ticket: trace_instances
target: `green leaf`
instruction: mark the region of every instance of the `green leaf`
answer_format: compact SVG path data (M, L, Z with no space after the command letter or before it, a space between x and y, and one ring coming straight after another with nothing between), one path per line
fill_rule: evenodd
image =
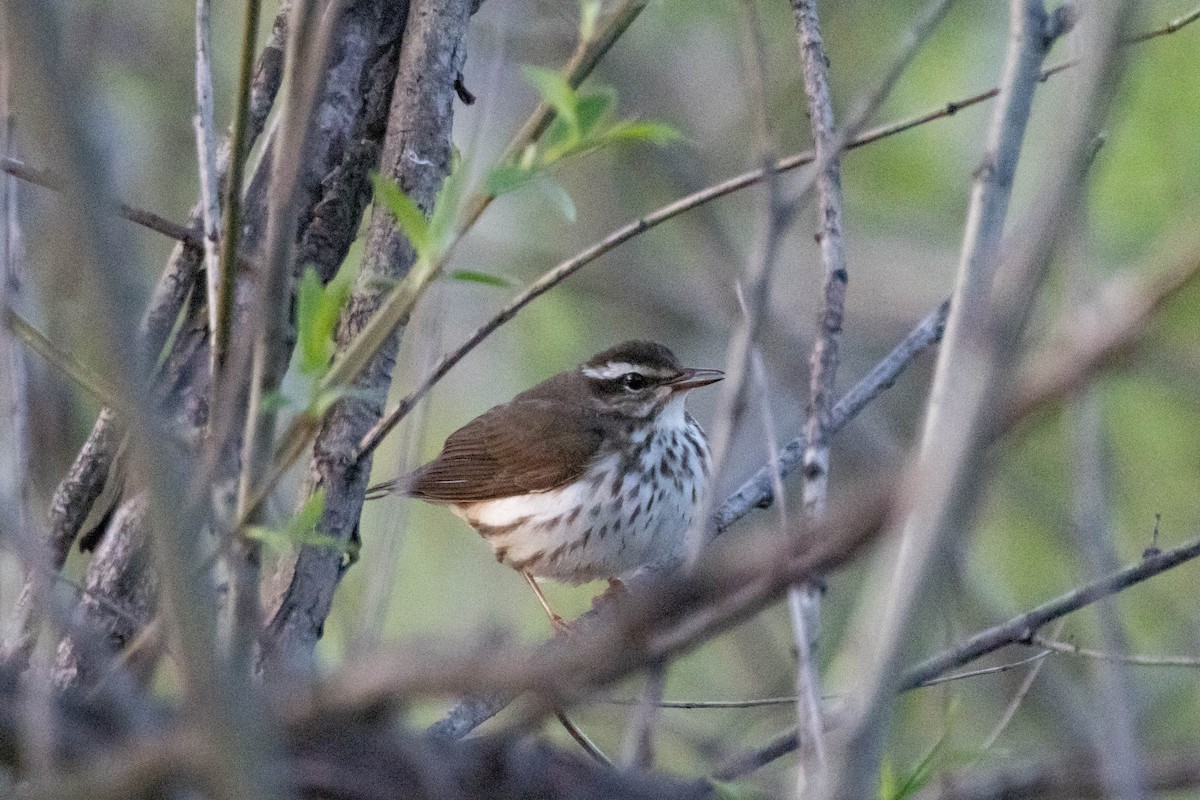
M894 767L890 758L885 757L880 766L880 773L877 791L877 796L879 800L891 800L895 793L897 786L897 781Z
M551 164L560 158L565 151L578 146L580 139L575 130L561 117L556 116L551 122L540 138L534 153L540 156L540 164L544 166ZM537 163L531 160L525 165L531 168Z
M310 546L330 549L344 553L349 553L350 544L316 531L325 507L325 493L320 489L310 496L296 513L280 528L265 526L252 526L247 528L246 535L274 549L287 551L294 547Z
M882 764L878 796L882 800L906 800L915 795L928 785L933 776L934 764L946 741L946 736L944 733L934 744L926 755L905 775L898 775L891 761L886 759Z
M300 536L314 532L325 508L325 493L323 489L317 489L305 502L292 517L288 524L289 533Z
M346 261L334 277L327 285L321 302L319 321L322 330L331 340L334 336L341 313L350 298L356 266Z
M278 552L289 552L291 548L291 540L282 531L264 526L246 526L245 531L245 536L250 539L261 543L265 546Z
M927 785L933 776L933 770L934 762L945 740L944 736L939 739L925 756L901 782L893 796L894 800L904 800L915 795Z
M490 286L499 287L503 288L513 286L514 282L507 278L488 273L470 270L458 270L451 273L450 277L456 280L478 283Z
M548 178L540 184L545 187L551 201L555 203L559 210L567 221L572 223L576 221L576 209L572 199L566 189L556 181Z
M663 123L642 121L626 121L618 123L599 136L605 143L628 142L644 142L660 146L672 143L682 138L681 134L674 128Z
M321 383L316 383L313 388L313 393L305 413L316 420L323 419L328 410L339 400L346 395L346 390L341 387L321 389Z
M409 240L420 258L425 258L431 250L431 241L428 221L418 205L402 191L395 182L377 174L372 174L372 180L374 185L376 201L381 201L393 214L399 226Z
M616 97L615 92L607 87L603 87L580 97L577 106L579 128L583 136L587 137L606 116L615 103Z
M297 288L297 333L300 356L300 369L303 374L313 374L323 369L332 353L332 346L328 339L320 329L321 307L325 290L316 272L311 266L303 272Z
M350 295L352 269L344 266L327 286L322 286L319 278L313 268L307 267L302 275L297 288L297 334L299 354L299 367L302 374L310 377L323 375L335 352L334 334L342 310Z
M531 65L523 65L522 70L525 78L538 92L544 102L551 106L567 124L571 130L577 132L579 129L577 108L578 98L575 91L560 73Z
M264 394L259 403L261 411L267 413L274 413L290 407L294 405L294 400L286 394L281 389L275 389Z
M486 191L493 197L498 197L526 186L538 177L538 171L513 164L502 164L492 169L489 173L486 180Z
M524 149L517 164L523 169L531 171L535 168L538 154L538 149L536 143L528 143Z
M430 218L428 228L431 251L427 256L432 259L440 258L447 246L453 232L466 177L467 170L461 169L461 159L456 154L452 154L451 167L438 192Z

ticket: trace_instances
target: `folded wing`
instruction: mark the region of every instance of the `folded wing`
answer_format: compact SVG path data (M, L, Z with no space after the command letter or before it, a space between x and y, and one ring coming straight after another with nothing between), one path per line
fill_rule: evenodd
M539 399L518 397L511 403L493 408L454 433L448 438L440 455L413 474L409 490L412 496L435 502L459 503L476 502L556 489L579 478L596 457L603 437L600 421L592 418L582 406Z

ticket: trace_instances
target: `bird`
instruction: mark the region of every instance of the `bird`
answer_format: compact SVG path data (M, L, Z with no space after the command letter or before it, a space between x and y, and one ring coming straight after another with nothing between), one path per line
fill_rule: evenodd
M451 434L436 458L407 475L370 487L368 500L396 493L447 507L464 520L492 547L496 559L523 574L555 628L567 627L546 600L537 580L544 578L575 585L605 578L617 590L622 580L645 566L670 566L683 560L684 540L708 481L712 461L705 432L684 407L689 391L722 380L721 370L683 367L670 348L655 342L634 340L606 349L576 368L555 375L482 414Z

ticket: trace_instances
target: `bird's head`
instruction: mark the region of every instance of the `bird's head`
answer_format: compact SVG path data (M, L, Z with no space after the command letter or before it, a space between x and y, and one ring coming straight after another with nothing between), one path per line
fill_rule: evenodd
M682 405L683 396L691 389L715 383L724 377L720 370L682 367L670 349L658 343L647 341L628 341L597 354L580 367L592 400L599 410L634 419L646 419L658 413L675 399Z

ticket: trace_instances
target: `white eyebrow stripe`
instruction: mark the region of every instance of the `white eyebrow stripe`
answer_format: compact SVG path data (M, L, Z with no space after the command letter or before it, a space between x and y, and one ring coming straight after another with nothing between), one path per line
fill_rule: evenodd
M609 362L599 367L584 367L582 371L586 377L605 380L617 378L630 373L635 373L650 377L666 378L670 376L671 371L640 365L636 365L626 362Z
M613 379L632 372L642 372L631 364L626 362L610 362L598 367L584 367L583 374L588 377L598 379Z

